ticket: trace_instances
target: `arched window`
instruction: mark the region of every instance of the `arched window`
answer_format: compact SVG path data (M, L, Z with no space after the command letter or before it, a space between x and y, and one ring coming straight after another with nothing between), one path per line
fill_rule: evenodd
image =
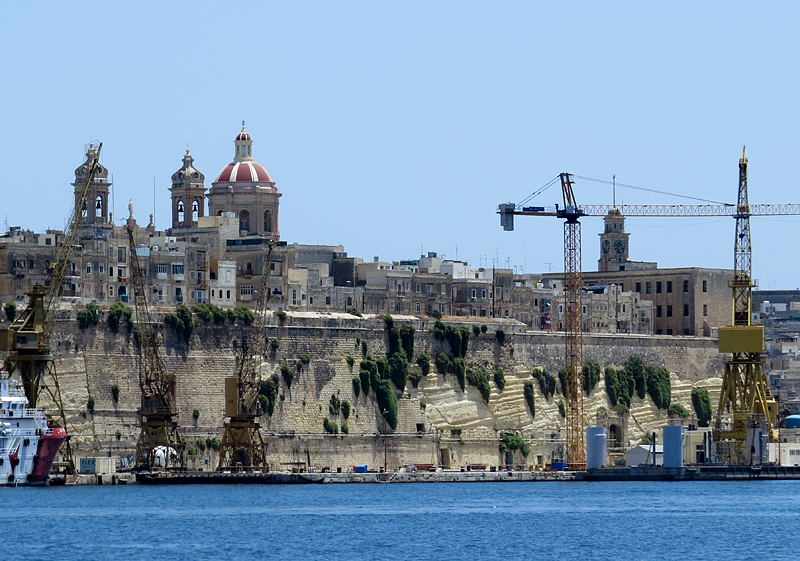
M95 216L98 217L102 217L103 215L103 202L102 198L99 194L96 199L95 210Z
M217 215L218 216L222 216L223 214L223 210L218 210Z
M182 200L179 200L177 204L177 219L179 223L183 223L185 219L185 208L184 204Z
M198 222L199 212L198 202L195 200L194 202L193 200L192 211L192 218L193 222Z
M250 223L249 225L250 217L250 212L247 210L243 210L239 212L240 227L240 231L245 231L250 232Z
M267 234L272 232L272 227L271 214L269 210L268 210L264 212L264 230Z

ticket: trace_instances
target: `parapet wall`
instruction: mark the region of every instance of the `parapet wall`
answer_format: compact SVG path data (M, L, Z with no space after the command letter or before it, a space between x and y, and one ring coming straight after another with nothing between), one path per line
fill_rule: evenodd
M526 459L517 453L513 463L547 462L558 450L558 437L563 425L555 397L545 401L536 385L536 415L532 416L523 397L523 385L533 368L542 367L555 374L564 364L564 334L525 331L521 323L491 323L488 332L477 337L471 332L466 360L471 368L504 369L506 386L501 393L493 383L488 406L474 387L461 390L454 376L436 373L435 365L414 389L410 382L399 398L399 425L384 441L378 430L384 426L372 392L355 397L351 379L358 374L363 341L372 357L385 357L387 340L383 318L301 313L289 313L283 322L271 315L267 320L266 337L279 340L279 348L263 363L262 378L278 372L281 364L288 363L296 373L291 389L281 379L281 394L272 415L262 418L272 466L350 466L361 463L382 466L385 446L390 469L404 464L503 465L507 459L498 452L499 433L510 430L526 438L534 453ZM100 325L81 330L73 319L59 319L53 349L73 445L78 456L116 455L132 456L138 434L139 393L137 352L133 336L123 327L114 335L102 316ZM249 336L249 328L236 325L199 322L188 343L163 325L165 368L177 378L178 421L190 446L207 438L221 438L224 406L224 379L235 371L235 345ZM631 355L638 353L647 364L666 367L671 372L672 400L691 410L691 387L708 387L715 405L724 365L716 349L716 339L689 337L622 335L587 335L584 339L584 360L620 369ZM633 398L627 437L631 443L666 423L666 412L657 410L650 399ZM450 345L436 340L427 330L434 322L395 316L395 323L411 323L416 327L415 356L424 351L433 359ZM600 409L610 408L602 379L585 403L587 421L591 424ZM328 405L332 394L353 404L349 419L329 414ZM322 426L325 417L349 428L349 435L325 435ZM502 346L493 333L500 326L508 333ZM311 357L309 365L301 365L299 357L305 353ZM94 400L94 412L86 410L90 395ZM353 368L345 361L348 354L356 359ZM112 387L119 387L118 400L113 400ZM211 466L215 457L207 452L205 458Z

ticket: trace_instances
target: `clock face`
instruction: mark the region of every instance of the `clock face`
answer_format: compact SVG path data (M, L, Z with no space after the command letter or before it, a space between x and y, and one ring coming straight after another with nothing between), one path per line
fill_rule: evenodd
M610 251L611 245L609 240L604 240L602 243L602 250L604 253L608 253Z
M614 242L614 248L616 252L622 254L625 250L625 242L622 240L618 240Z

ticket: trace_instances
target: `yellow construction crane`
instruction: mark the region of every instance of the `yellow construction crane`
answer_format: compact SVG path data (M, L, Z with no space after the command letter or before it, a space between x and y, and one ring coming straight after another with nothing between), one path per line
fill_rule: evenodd
M763 365L765 347L763 325L752 325L752 288L756 286L752 278L751 264L752 254L749 217L753 213L748 201L747 180L747 160L744 149L739 164L739 191L735 217L736 225L734 260L734 275L729 284L733 292L732 325L719 329L719 350L723 353L732 353L726 361L721 394L715 419L713 439L717 444L717 454L736 464L760 464L763 455L761 434L766 434L772 442L777 441L776 422L778 406L770 391Z
M135 324L139 362L139 382L141 394L141 406L139 411L141 422L140 434L137 440L134 471L152 470L158 467L168 470L186 470L185 442L180 435L176 420L176 385L175 376L167 373L160 351L160 339L150 315L147 294L139 261L133 228L128 225L128 234L135 307Z
M518 211L516 203L499 204L501 226L507 231L514 230L514 216L547 216L565 219L564 234L565 361L567 370L566 404L567 410L567 436L566 443L567 463L574 469L585 465L585 420L583 414L583 393L581 389L582 354L581 287L582 282L580 225L578 219L584 216L600 217L613 213L625 216L652 217L685 217L730 216L737 220L734 277L730 283L733 290L733 327L720 329L720 352L732 352L732 358L727 362L718 416L724 411L733 411L733 422L723 426L718 419L715 436L733 441L732 448L740 459L748 434L753 435L759 423L769 432L778 409L770 396L762 366L764 346L763 327L750 325L752 283L750 266L751 254L749 216L800 215L800 204L769 204L749 205L747 194L747 161L743 154L740 164L739 199L737 204L651 205L578 205L574 197L571 174L561 173L558 177L561 183L564 208L543 206L523 206ZM555 178L541 190L555 183Z
M219 469L239 468L246 470L260 470L268 467L266 460L266 447L260 431L258 417L262 414L258 400L260 385L260 365L265 353L265 336L264 329L270 293L270 284L272 259L275 243L271 239L268 243L268 252L264 262L261 287L258 293L254 319L250 326L248 335L240 345L237 359L236 376L225 378L225 416L229 418L224 424L224 433L220 448Z
M91 144L87 153L88 163L84 182L76 192L76 199L70 214L61 244L57 249L54 261L48 267L48 278L45 285L34 284L26 294L29 298L26 308L11 324L9 328L0 331L0 350L9 352L8 357L20 375L29 406L33 408L41 406L40 399L47 396L56 409L48 412L49 424L66 427L66 421L56 369L50 346L50 340L55 324L55 314L64 286L65 278L71 271L71 260L87 211L87 201L96 172L100 166L99 161L102 143L95 149ZM62 453L63 463L53 465L74 470L71 448L68 440Z

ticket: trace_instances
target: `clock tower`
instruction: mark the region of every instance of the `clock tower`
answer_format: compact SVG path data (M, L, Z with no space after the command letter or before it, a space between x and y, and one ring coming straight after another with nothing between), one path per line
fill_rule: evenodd
M604 232L600 234L600 250L601 250L598 270L602 272L626 270L626 264L630 262L629 255L629 234L624 231L624 217L618 209L611 209L604 218Z

